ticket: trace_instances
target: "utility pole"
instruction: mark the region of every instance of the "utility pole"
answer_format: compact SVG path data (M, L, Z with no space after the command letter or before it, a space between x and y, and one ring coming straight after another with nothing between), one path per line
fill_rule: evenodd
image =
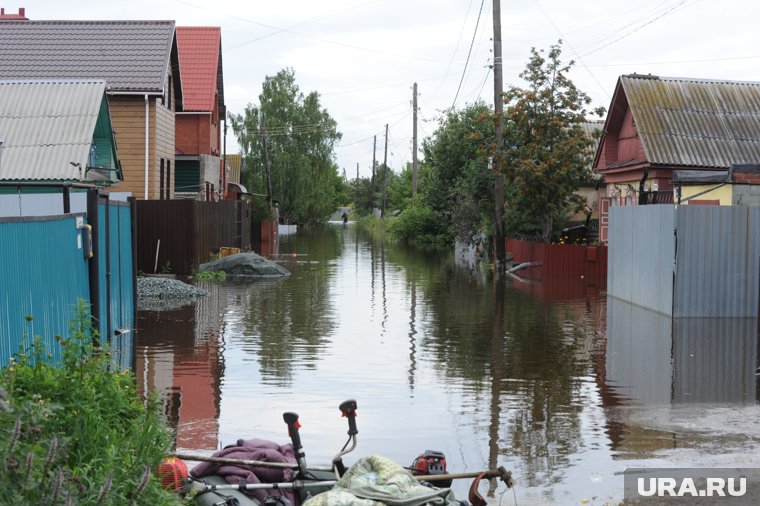
M412 190L412 202L416 199L418 172L419 168L418 163L417 126L418 122L417 87L417 83L414 83L413 88L413 144L412 161L413 167Z
M359 176L359 162L357 162L356 169L356 180L358 184Z
M494 249L497 273L504 268L506 255L503 224L504 200L504 169L503 148L504 144L503 135L503 86L502 61L500 0L493 0L494 82L494 106L496 123L495 134L496 153L494 155L493 169L495 173L495 190Z
M376 155L376 134L373 139L373 152L372 169L371 182L370 205L370 213L374 215L375 197L375 177Z
M381 217L385 217L384 216L386 204L387 179L387 159L388 137L388 124L386 124L385 133L385 148L384 152L383 173L383 181L382 198Z
M273 200L272 191L271 174L268 157L267 140L267 134L263 114L262 112L260 126L264 163L264 169L265 175L267 196L268 210L271 212L273 208Z

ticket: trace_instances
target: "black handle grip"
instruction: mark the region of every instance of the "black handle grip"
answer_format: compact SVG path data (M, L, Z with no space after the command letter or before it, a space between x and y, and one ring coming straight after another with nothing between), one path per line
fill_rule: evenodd
M299 416L297 413L291 412L287 412L283 414L283 419L287 425L290 438L295 449L297 450L301 448L301 443L300 436L298 430L300 427L299 421L298 423Z
M340 404L339 408L343 416L348 417L349 429L348 434L351 436L359 433L355 422L356 414L357 404L355 400L347 400Z

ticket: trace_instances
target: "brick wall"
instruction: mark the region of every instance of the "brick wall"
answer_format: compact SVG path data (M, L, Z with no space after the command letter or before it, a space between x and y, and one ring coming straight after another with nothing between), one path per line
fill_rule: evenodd
M176 146L183 154L190 155L199 155L203 154L219 156L218 147L218 123L212 127L210 114L201 113L199 114L185 114L177 115L176 120Z

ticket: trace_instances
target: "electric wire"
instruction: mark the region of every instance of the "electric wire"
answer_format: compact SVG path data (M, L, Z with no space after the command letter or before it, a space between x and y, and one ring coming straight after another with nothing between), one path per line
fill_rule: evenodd
M459 95L470 58L476 35L478 30L483 7L485 0L481 0L481 4L473 35L464 68L456 94L453 102L451 108L453 110L456 104L457 99Z
M431 100L435 99L444 83L448 77L451 66L458 51L467 21L472 4L472 0L468 4L467 11L464 17L455 48L453 52L445 73L443 77L436 90L431 98Z

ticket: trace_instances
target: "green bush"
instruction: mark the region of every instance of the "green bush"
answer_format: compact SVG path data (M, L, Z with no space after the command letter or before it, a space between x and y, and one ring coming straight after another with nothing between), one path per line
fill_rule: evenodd
M421 203L416 203L407 208L397 217L389 223L388 228L392 237L400 242L413 245L436 246L446 246L451 244L453 240L449 231L443 220L429 207Z
M201 271L197 272L195 276L197 280L225 281L226 277L226 272L220 271L208 270L210 271Z
M144 404L136 393L134 377L130 371L113 371L109 348L93 346L95 335L86 306L80 301L68 338L57 337L62 353L60 362L51 363L50 354L38 337L31 343L25 341L20 352L0 374L0 504L29 505L82 505L177 504L176 496L162 490L153 472L163 457L171 453L172 435L162 420L159 400L153 395Z

